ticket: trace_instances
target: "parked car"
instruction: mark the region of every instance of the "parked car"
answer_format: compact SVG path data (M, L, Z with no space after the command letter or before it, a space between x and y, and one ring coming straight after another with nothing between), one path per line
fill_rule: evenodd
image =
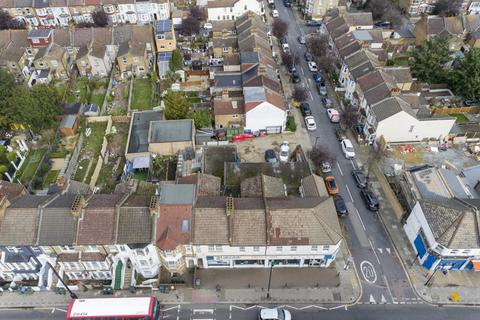
M307 62L312 61L313 59L313 55L311 53L307 52L305 52L304 57Z
M300 105L300 110L302 114L304 117L309 116L311 116L311 109L308 103L304 102L303 101Z
M301 81L299 73L297 70L295 70L291 72L291 74L292 82L297 83Z
M380 206L379 203L378 199L375 194L371 191L367 189L362 189L360 192L365 204L369 210L374 211L378 211Z
M374 26L378 28L391 28L391 22L387 21L381 21L374 24Z
M327 176L324 178L327 191L330 195L334 195L339 193L339 189L338 185L334 176Z
M340 114L336 109L330 108L326 110L326 112L329 119L331 123L339 123L340 121Z
M290 53L290 48L288 44L289 43L284 43L283 42L282 47L283 52L288 53Z
M276 163L278 161L277 158L275 151L273 149L269 149L265 151L265 161L271 163Z
M275 8L275 1L273 0L268 0L268 6L273 9Z
M290 1L288 0L284 0L283 3L285 7L290 8L292 6Z
M317 84L317 88L320 95L325 96L327 95L327 89L325 83L319 83L321 84Z
M288 68L289 72L289 73L293 73L293 72L297 71L296 67L297 66L293 65Z
M114 294L114 291L112 287L104 287L102 290L102 294L106 295L110 295Z
M346 206L346 204L343 198L339 195L335 195L333 198L334 204L336 209L337 215L342 216L344 216L348 214L348 210Z
M313 116L308 116L304 118L306 126L306 127L308 131L315 131L316 129L316 125L315 120Z
M303 45L306 44L306 37L304 35L300 35L299 37L298 35L298 39L297 37L299 43Z
M316 84L319 84L324 83L324 80L321 74L317 73L313 73L313 79Z
M329 161L322 161L321 165L321 169L322 173L328 173L332 171L332 169Z
M353 170L352 173L352 175L357 186L357 187L362 188L366 188L367 186L367 180L364 174L361 170Z
M321 100L322 103L325 108L330 108L332 105L332 100L326 97L322 97Z
M289 158L289 145L288 141L283 141L280 147L280 151L279 156L280 162L287 162Z
M275 10L272 10L271 14L273 18L277 18L279 17L279 13L278 10L274 9Z
M341 140L347 139L345 132L342 130L340 126L337 126L335 129L335 133L338 141L343 141Z
M288 310L276 308L272 309L270 309L265 308L260 310L258 317L259 320L291 320L292 318L290 313Z
M315 27L321 26L321 22L314 20L309 20L305 21L305 24L306 26Z
M308 63L308 67L311 72L317 72L318 70L317 64L313 61L309 61Z
M286 44L288 43L287 37L285 36L280 39L280 44L283 44L281 45Z
M354 159L355 157L355 151L351 142L349 139L343 139L341 142L341 147L345 157L348 159Z

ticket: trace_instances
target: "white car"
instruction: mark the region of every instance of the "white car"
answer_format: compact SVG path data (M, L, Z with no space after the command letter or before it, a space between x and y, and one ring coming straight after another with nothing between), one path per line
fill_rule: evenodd
M288 310L274 308L276 309L261 309L258 318L260 320L290 320L292 319L291 314Z
M318 69L316 63L313 61L309 61L308 63L308 67L311 72L318 72Z
M327 114L327 115L330 121L330 122L335 123L339 123L340 121L340 114L336 109L330 108L326 110Z
M341 141L341 147L344 154L347 159L354 159L355 157L355 151L351 142L349 139L345 139Z
M289 158L289 145L288 141L283 141L283 142L280 147L279 158L280 162L288 162Z
M283 52L288 53L290 52L290 49L288 43L284 43L283 42L282 47Z
M313 116L307 116L306 118L305 116L305 121L306 127L308 131L315 131L317 129L315 121Z
M274 18L278 18L279 17L279 13L278 10L274 9L272 12L272 17Z

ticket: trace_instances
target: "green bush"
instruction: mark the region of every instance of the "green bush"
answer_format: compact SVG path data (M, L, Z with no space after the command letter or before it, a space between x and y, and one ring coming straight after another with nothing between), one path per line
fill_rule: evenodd
M287 119L286 127L288 131L295 132L297 128L294 117L292 116L288 116Z

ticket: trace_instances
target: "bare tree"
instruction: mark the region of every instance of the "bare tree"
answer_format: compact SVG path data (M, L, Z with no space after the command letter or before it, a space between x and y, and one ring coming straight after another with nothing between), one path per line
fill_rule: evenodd
M329 47L328 37L325 35L314 35L310 37L308 37L306 43L307 47L312 54L317 57L322 58L326 56L328 52L328 45Z
M200 21L192 16L188 16L188 17L182 20L182 32L184 35L188 35L190 36L196 34L198 34L200 30Z
M327 55L319 59L315 59L317 60L317 65L320 70L324 70L329 74L333 74L337 71L336 64L337 66L337 61L331 56L329 55Z
M295 101L300 102L307 100L308 96L307 90L303 87L299 86L295 86L295 87L292 93L292 97Z
M335 154L325 146L321 145L317 145L312 148L312 150L308 152L308 155L311 160L315 166L319 167L321 166L323 161L327 161L332 162L335 160Z
M287 34L288 30L288 24L286 21L279 18L275 18L272 24L272 33L276 38L281 39Z
M282 52L281 55L281 59L283 64L288 68L290 68L296 64L300 63L299 62L299 56L297 55L293 55L287 52Z
M460 0L438 0L434 6L433 13L433 14L443 16L455 16L459 14L460 9L462 1Z
M4 11L0 10L0 30L9 29L25 29L25 23L19 20L13 19L7 11Z
M190 16L196 19L201 21L205 21L206 20L206 16L205 12L201 7L197 6L194 6L190 8Z
M351 106L347 106L341 113L340 118L341 124L348 128L351 128L358 124L359 115L357 109Z
M374 20L380 20L389 21L393 25L399 25L401 22L401 13L399 9L392 2L383 0L369 0L367 4L367 8L372 12L372 16Z
M96 26L100 27L104 27L108 25L108 18L106 14L103 9L101 9L96 11L91 15Z

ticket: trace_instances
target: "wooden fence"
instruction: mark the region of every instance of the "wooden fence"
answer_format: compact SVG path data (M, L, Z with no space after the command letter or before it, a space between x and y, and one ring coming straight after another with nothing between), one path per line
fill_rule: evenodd
M430 110L433 114L442 115L454 114L467 113L472 113L472 114L480 112L480 107L474 106L470 107L464 107L444 108L430 108Z

